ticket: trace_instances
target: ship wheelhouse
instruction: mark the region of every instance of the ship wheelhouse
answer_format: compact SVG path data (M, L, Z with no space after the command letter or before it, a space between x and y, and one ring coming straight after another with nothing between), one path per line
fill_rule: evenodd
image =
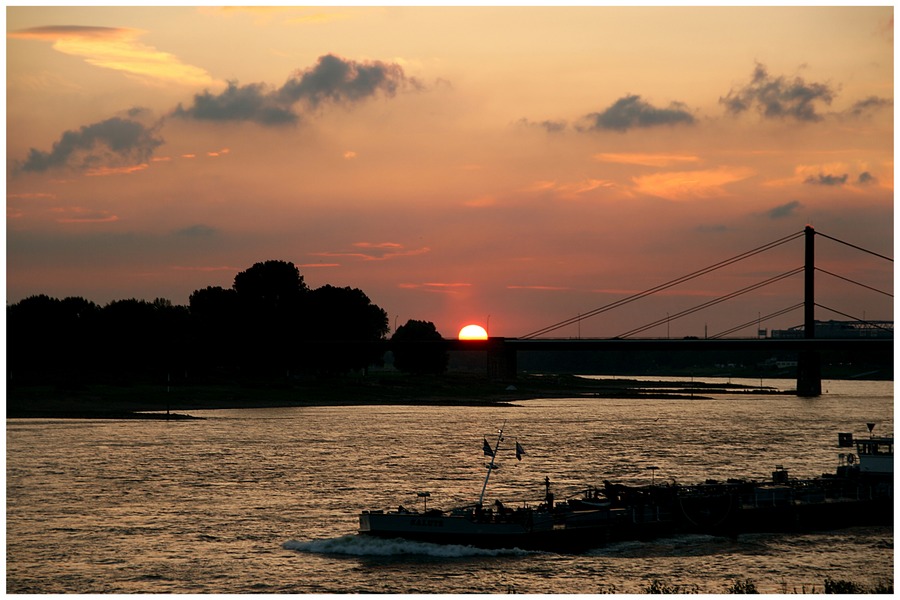
M880 474L893 474L893 438L883 438L878 437L866 439L855 439L860 471L861 473Z

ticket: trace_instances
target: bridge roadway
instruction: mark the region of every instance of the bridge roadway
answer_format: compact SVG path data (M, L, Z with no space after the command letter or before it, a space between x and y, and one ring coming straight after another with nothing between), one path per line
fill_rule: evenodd
M517 354L522 351L663 351L667 352L694 351L788 351L797 357L797 396L814 397L821 395L821 354L828 351L874 351L892 357L893 339L874 338L816 339L787 339L779 338L745 339L547 339L491 338L483 341L446 340L448 350L467 351L484 350L487 356L487 375L494 380L515 379L517 374Z
M517 375L517 356L519 352L538 351L663 351L668 352L691 351L783 351L794 353L797 358L797 395L807 397L814 397L821 394L821 353L831 351L878 352L887 357L893 356L893 338L831 338L809 339L804 338L720 339L580 338L540 338L530 339L494 337L485 340L467 340L449 339L399 342L390 340L370 341L311 341L313 349L344 352L356 349L405 350L420 352L446 351L467 352L480 351L486 353L487 377L498 380L515 380Z
M872 350L889 353L893 350L893 338L840 338L820 339L788 338L705 339L699 338L678 339L632 338L540 338L530 339L493 337L486 340L466 340L446 339L447 349L453 351L618 351L626 350L635 351L725 351L734 350L795 351Z

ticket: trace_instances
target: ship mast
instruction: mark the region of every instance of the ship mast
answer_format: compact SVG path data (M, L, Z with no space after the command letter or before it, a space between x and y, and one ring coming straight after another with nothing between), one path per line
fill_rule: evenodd
M483 500L488 482L492 471L495 469L495 461L500 443L502 440L502 433L506 422L505 420L498 432L498 437L495 446L491 455L491 462L487 466L487 471L485 479L478 503L478 506L482 506Z

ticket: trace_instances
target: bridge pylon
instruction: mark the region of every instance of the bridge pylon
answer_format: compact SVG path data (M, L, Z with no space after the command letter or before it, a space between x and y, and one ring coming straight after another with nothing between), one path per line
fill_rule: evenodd
M808 225L805 229L804 298L804 338L808 340L815 339L815 231L813 227ZM821 395L821 359L818 351L810 348L801 350L798 355L797 382L797 395L803 397L816 397Z

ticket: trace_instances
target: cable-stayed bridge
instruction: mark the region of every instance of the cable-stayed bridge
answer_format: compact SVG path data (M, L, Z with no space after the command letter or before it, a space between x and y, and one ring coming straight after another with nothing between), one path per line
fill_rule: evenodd
M676 352L687 350L766 350L795 352L797 357L797 393L801 396L818 396L821 392L821 353L830 350L873 350L888 357L893 349L893 326L884 321L869 321L816 301L816 273L856 285L867 293L881 294L893 298L892 291L881 290L855 280L850 276L832 272L816 265L816 236L891 263L892 258L814 230L810 225L803 230L762 245L748 251L584 313L546 326L516 338L491 338L482 341L448 340L450 350L482 350L488 353L488 375L503 379L514 379L517 368L517 353L521 351L570 351L577 350L642 351L646 350ZM629 330L612 338L554 338L550 335L562 329L611 311L800 239L804 239L804 262L802 266L768 278L754 284ZM683 339L648 339L635 336L664 324L699 312L781 281L802 274L804 292L802 300L748 322L739 324L711 337ZM736 332L788 313L801 310L803 314L803 326L798 336L736 339L726 337ZM863 329L884 334L872 337L816 338L816 308L845 317Z

